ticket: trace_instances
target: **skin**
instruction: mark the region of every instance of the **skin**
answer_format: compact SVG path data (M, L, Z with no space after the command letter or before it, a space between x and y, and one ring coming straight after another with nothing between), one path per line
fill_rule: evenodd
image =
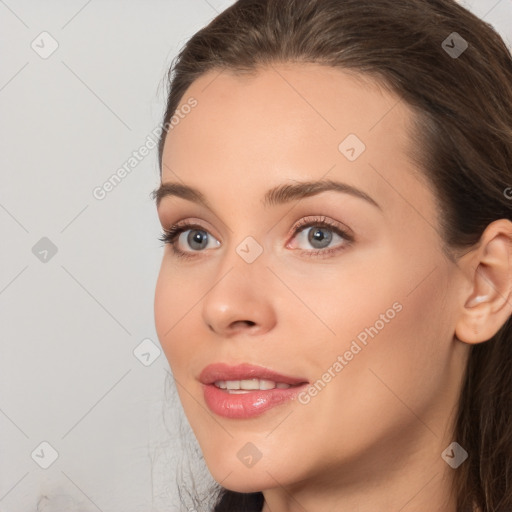
M165 197L158 206L158 216L164 229L185 218L198 223L211 240L207 248L196 250L187 243L187 231L179 239L179 248L195 255L191 260L179 259L166 244L155 294L155 319L158 336L173 373L182 405L213 478L226 488L240 492L264 491L264 512L294 512L457 511L450 492L454 471L440 456L452 441L453 421L470 345L490 339L511 314L509 273L511 223L502 219L489 225L477 246L454 263L442 250L435 198L406 155L412 111L397 97L367 79L316 64L281 64L261 69L252 78L214 70L194 81L180 103L193 96L199 104L168 133L164 148L162 182L178 182L197 187L209 201L214 211L179 197ZM251 362L315 383L351 345L357 335L372 325L397 302L403 307L309 403L288 402L251 419L235 420L214 415L206 406L198 376L206 364ZM357 197L332 191L264 209L261 199L273 185L331 178L358 187L379 203L380 209ZM342 247L339 252L323 257L307 256L319 246L308 241L309 226L293 238L292 229L298 220L322 215L354 234L353 244L333 234L329 248ZM337 148L348 134L357 134L367 149L352 163ZM253 237L264 250L250 265L235 250L248 235ZM236 455L248 441L261 452L261 459L249 469Z

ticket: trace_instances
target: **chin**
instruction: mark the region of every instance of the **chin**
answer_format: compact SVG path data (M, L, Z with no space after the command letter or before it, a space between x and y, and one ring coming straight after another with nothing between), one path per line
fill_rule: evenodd
M219 478L214 478L217 483L228 490L240 493L247 493L262 492L262 490L277 486L276 483L268 474L263 475L259 478L248 475L245 478L234 474L234 472L228 477L219 475Z

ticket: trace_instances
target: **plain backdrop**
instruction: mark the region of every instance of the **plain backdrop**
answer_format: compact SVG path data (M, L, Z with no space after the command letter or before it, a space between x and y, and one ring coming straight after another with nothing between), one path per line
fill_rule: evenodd
M156 208L149 194L159 183L157 151L150 142L163 114L166 73L172 59L190 36L233 2L226 0L0 0L0 512L60 511L153 512L181 510L175 482L184 441L193 443L179 403L165 392L171 374L155 332L153 316L154 289L162 253ZM462 3L499 30L510 48L512 39L512 0L468 0ZM123 165L130 170L113 188L99 193L98 189ZM143 144L151 149L135 164L130 158Z

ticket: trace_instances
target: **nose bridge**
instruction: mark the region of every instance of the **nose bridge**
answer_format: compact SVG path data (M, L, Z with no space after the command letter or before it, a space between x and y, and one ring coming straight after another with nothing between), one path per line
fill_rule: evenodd
M239 271L246 272L249 279L254 273L258 274L260 279L269 271L265 267L266 255L266 251L264 250L265 238L269 234L255 228L258 224L256 214L241 209L243 205L239 205L238 212L244 213L232 219L227 219L229 231L226 250L222 258L222 270L221 275L234 266Z
M219 265L217 277L211 291L214 292L215 290L229 293L235 292L235 296L240 300L245 300L251 297L255 300L256 299L267 292L265 288L269 285L268 278L270 273L266 266L267 261L266 254L261 244L252 236L247 236L239 242L232 242L223 257L223 262Z

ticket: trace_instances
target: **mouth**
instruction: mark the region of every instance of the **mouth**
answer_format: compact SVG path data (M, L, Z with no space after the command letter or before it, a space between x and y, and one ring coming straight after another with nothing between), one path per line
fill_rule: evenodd
M309 382L303 378L280 374L274 371L264 367L246 364L235 366L230 366L223 363L218 363L204 368L199 379L203 386L204 400L211 411L217 415L232 419L248 419L262 414L273 407L287 403L294 400L298 394L308 386Z

